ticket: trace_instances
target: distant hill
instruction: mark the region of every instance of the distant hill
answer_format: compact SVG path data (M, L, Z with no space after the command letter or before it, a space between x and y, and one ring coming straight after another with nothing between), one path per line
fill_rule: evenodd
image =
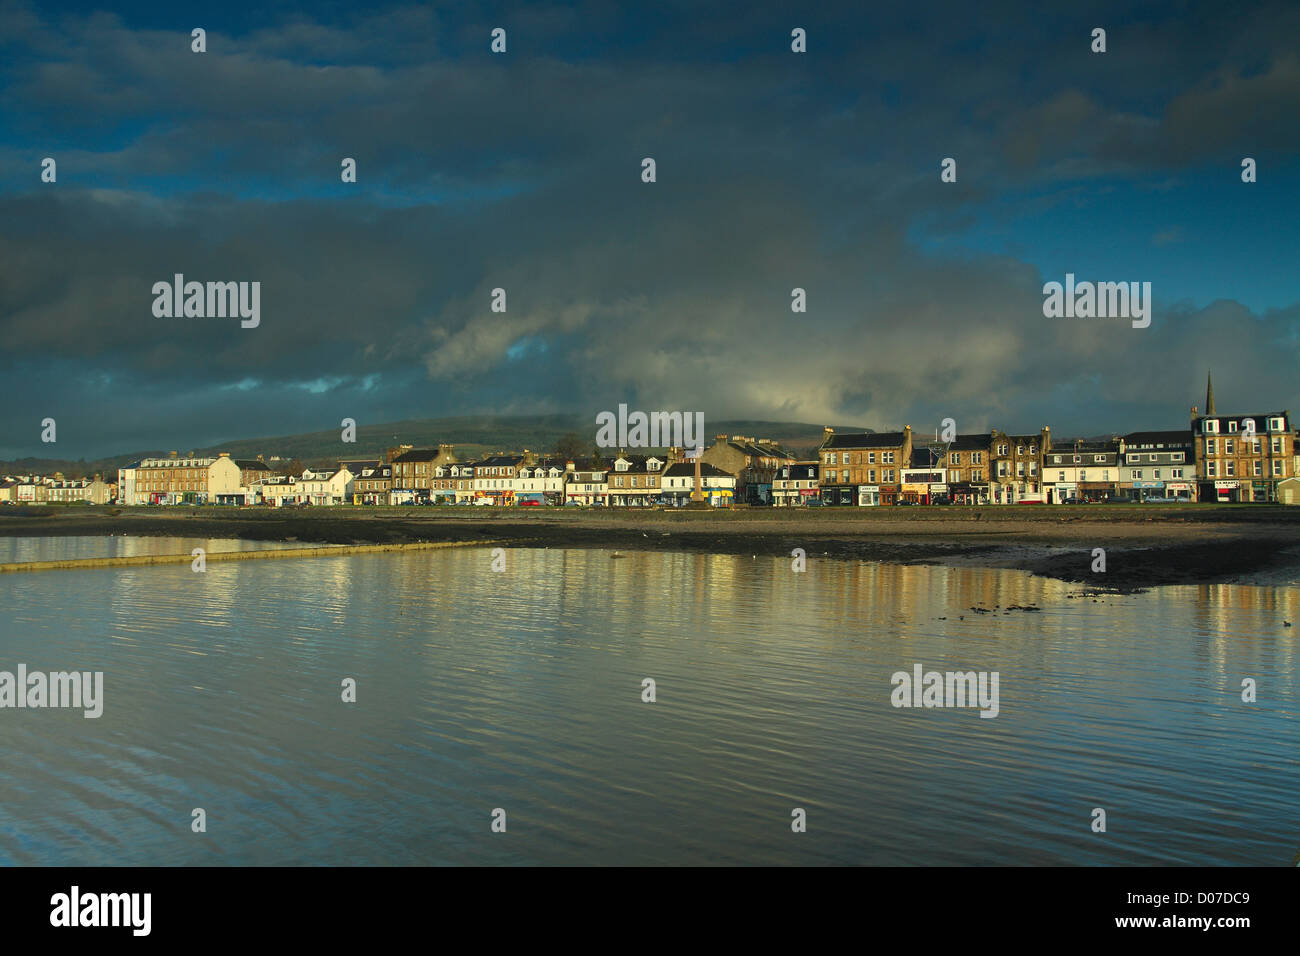
M595 443L595 415L554 414L531 416L465 416L411 420L372 425L357 425L355 444L342 444L340 429L276 437L237 439L202 448L175 448L182 454L214 455L226 451L236 458L275 457L301 461L306 465L335 463L339 458L382 458L387 448L402 443L424 448L441 443L455 444L458 457L468 459L495 451L551 450L562 437L573 432L589 445ZM719 433L771 440L799 455L808 454L822 442L823 426L819 424L741 420L705 420L706 444L711 444ZM118 467L143 457L165 455L172 449L154 448L126 453L92 461L30 458L0 463L0 473L52 473L59 470L70 477L115 474ZM856 425L831 425L838 432L869 432L873 430Z

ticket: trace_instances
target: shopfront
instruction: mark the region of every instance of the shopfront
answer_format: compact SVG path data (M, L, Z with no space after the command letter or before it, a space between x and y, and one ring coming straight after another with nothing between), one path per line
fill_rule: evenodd
M1136 500L1141 501L1150 498L1164 498L1166 493L1165 482L1161 481L1133 481L1131 485L1132 497Z
M1239 480L1216 480L1214 484L1214 501L1221 503L1235 502L1242 500L1240 495L1241 489Z
M954 482L949 485L949 494L953 503L968 505L973 505L987 503L988 499L988 485L969 482Z
M1046 490L1049 504L1062 504L1077 497L1078 493L1078 487L1076 483L1059 482L1055 484L1047 486Z
M1118 487L1112 482L1080 482L1078 488L1079 498L1091 501L1102 501L1115 495Z

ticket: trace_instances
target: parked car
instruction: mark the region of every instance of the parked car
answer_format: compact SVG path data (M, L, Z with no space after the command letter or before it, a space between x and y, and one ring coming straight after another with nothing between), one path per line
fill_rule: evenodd
M805 507L822 507L826 505L820 498L810 497L804 504Z
M519 502L519 505L524 507L531 506L541 506L543 502L535 500L526 500Z

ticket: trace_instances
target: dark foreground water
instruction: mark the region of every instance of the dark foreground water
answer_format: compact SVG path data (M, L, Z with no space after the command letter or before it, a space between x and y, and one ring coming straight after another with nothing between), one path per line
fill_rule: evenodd
M807 573L793 573L789 559L512 549L500 574L488 548L211 565L200 575L185 565L8 575L0 580L0 670L104 670L104 715L87 720L80 710L0 709L0 862L14 864L850 863L855 864L1287 864L1300 848L1300 702L1297 684L1297 589L1226 586L1181 587L1128 596L1080 597L1078 588L1013 572L809 560ZM988 720L973 709L894 709L891 674L923 669L999 672L999 716ZM1242 678L1258 682L1257 703L1241 702ZM807 811L807 833L791 832L792 809ZM1107 811L1107 833L1091 832L1094 807ZM207 833L191 832L192 809L205 809ZM356 703L341 701L343 679L356 679ZM491 832L493 809L505 810L506 833ZM656 702L642 702L643 678L656 681Z

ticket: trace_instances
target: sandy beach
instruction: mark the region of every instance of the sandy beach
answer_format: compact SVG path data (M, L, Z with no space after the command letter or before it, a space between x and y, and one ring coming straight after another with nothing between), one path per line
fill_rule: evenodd
M145 508L85 508L7 509L0 516L0 536L102 535L176 536L341 544L494 540L521 547L638 549L784 556L801 547L810 558L1011 568L1125 592L1164 584L1284 582L1300 576L1300 509L1257 506L1099 506L924 508L690 511L512 508L299 509ZM1106 574L1092 572L1094 548L1106 549Z

